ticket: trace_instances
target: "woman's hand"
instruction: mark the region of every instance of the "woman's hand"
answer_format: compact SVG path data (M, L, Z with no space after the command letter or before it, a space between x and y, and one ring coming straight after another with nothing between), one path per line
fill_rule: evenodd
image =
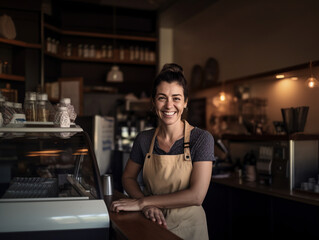
M126 211L141 211L142 209L143 208L141 199L132 199L126 198L128 199L121 199L117 201L112 202L111 206L111 210L115 212Z
M143 213L146 218L150 219L150 220L159 224L166 228L167 228L167 226L165 218L162 211L158 208L154 206L147 206L142 209L142 211Z

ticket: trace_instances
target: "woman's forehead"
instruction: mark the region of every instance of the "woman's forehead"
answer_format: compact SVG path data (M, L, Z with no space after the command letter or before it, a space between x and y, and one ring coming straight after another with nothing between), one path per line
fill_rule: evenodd
M175 81L170 83L163 81L157 87L157 94L162 93L178 94L182 94L183 96L183 88L179 83Z

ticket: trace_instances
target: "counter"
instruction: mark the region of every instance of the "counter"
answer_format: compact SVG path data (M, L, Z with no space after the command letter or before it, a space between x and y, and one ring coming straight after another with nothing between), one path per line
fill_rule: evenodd
M255 182L247 182L235 177L218 179L213 177L209 189L203 204L206 213L209 236L215 240L236 239L286 239L292 238L309 239L319 239L319 231L317 231L319 223L319 196L315 193L304 193L298 190L280 189L269 186L262 185Z
M312 205L319 206L319 193L309 192L298 190L294 190L274 188L270 186L259 184L256 182L251 182L245 181L241 178L235 177L231 177L227 178L212 178L212 184L216 183L228 186L228 187L232 187L263 194L285 199L299 202Z
M113 196L104 196L104 200L109 210L109 214L111 222L111 239L116 240L122 240L126 239L133 240L150 240L148 239L157 240L182 240L180 238L168 230L153 222L145 218L141 212L123 212L117 213L110 211L110 206L113 200L117 200L121 198L125 198L127 196L115 190Z

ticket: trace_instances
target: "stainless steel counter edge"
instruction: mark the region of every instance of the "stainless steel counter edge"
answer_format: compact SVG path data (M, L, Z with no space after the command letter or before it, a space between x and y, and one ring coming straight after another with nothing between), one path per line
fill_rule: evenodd
M249 182L237 177L219 178L213 178L212 176L212 183L216 183L231 187L263 194L290 200L299 202L312 205L319 206L319 194L308 192L310 193L305 193L295 190L283 189L273 188L270 186L259 184L255 182Z

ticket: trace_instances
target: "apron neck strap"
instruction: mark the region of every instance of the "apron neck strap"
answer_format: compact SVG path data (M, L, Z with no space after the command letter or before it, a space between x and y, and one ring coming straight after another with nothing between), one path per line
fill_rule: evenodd
M189 124L186 120L182 120L184 121L184 128L185 126L184 133L184 145L183 143L184 149L184 160L189 161L191 161L190 146L190 130L191 126Z
M184 124L184 142L183 147L184 145L184 160L189 161L191 160L190 147L190 127L189 123L185 120L183 120ZM151 143L149 150L147 154L147 157L150 158L150 154L151 156L153 153L154 146L156 137L158 133L159 129L159 127L156 128L156 129L153 137Z

